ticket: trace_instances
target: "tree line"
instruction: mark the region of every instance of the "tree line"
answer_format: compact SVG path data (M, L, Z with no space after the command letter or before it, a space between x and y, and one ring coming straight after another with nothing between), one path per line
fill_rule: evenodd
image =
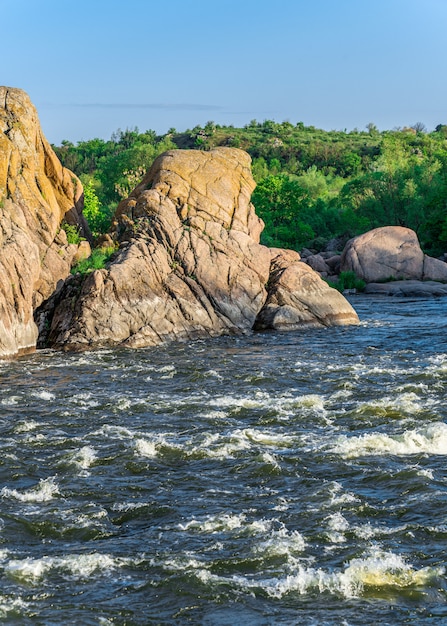
M64 140L60 146L53 146L62 163L80 177L85 187L85 213L95 235L105 232L117 205L141 179L156 157L164 151L175 148L208 150L218 146L238 147L247 151L252 157L252 171L257 184L252 199L258 213L266 225L262 238L263 243L272 246L299 249L307 247L320 250L378 226L400 225L415 229L425 252L436 256L447 250L447 125L440 125L428 133L422 124L381 132L372 123L363 131L326 131L302 124L279 123L269 120L258 122L254 120L242 128L218 125L213 122L182 132L172 128L164 135L157 135L152 129L142 133L137 129L118 130L109 140L94 139L74 144Z

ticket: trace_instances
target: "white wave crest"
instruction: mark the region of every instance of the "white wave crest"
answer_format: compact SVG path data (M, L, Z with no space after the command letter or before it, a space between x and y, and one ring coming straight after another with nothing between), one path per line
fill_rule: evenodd
M156 442L152 441L149 441L145 439L137 439L135 442L135 454L145 457L153 458L157 456Z
M53 557L47 556L37 559L28 558L12 560L5 564L4 569L6 574L15 579L32 584L37 582L47 575L51 570L58 570L67 573L76 578L87 578L96 572L107 573L116 568L124 564L125 559L115 559L107 555L96 553L72 555L58 557Z
M5 406L11 406L16 405L20 402L21 398L18 396L11 396L7 398L3 398L1 401L1 404Z
M402 415L413 415L422 411L429 403L427 397L422 402L420 397L415 392L402 392L393 397L386 397L360 404L356 409L356 413L360 414L372 412L375 415L388 416L393 414Z
M41 390L41 391L33 393L32 395L37 398L42 400L51 401L55 399L55 394L45 390Z
M339 512L332 514L326 518L327 525L327 529L326 534L329 540L333 543L342 543L346 541L345 533L349 528L349 523L343 515Z
M208 534L214 534L224 532L232 532L236 531L237 536L241 534L251 536L266 533L271 529L272 521L268 520L256 520L252 522L247 522L246 514L242 513L237 515L227 514L212 516L208 516L202 519L193 519L184 524L179 524L179 528L184 531L191 531Z
M359 436L348 437L344 436L339 437L332 451L348 458L371 455L385 455L390 454L399 456L426 453L424 454L447 455L447 423L436 422L419 429L409 430L397 435L389 435L381 433L370 433Z
M21 597L12 598L5 596L0 596L0 619L6 619L9 613L13 612L15 613L20 612L26 609L28 605Z
M95 449L90 446L85 446L71 454L70 462L81 469L85 470L91 467L91 465L95 462L97 458Z
M276 531L270 531L270 536L267 540L262 541L255 546L254 552L258 554L262 554L270 556L285 556L290 557L303 551L306 546L305 539L299 531L290 531L285 527L283 527Z
M289 573L283 577L270 578L258 580L244 576L223 577L213 574L201 564L195 564L192 573L205 584L221 584L230 585L246 592L253 593L262 592L271 597L279 599L290 594L306 595L312 593L329 593L347 598L360 597L366 592L387 588L396 591L415 588L422 588L445 574L444 568L434 568L428 567L417 570L400 556L393 553L378 552L362 558L356 558L349 562L344 570L340 571L329 572L319 568L309 567L295 559L291 560L292 566Z
M193 519L185 524L179 524L179 528L184 531L193 530L197 532L214 534L215 533L230 531L242 528L246 521L246 514L233 515L225 514L220 516L209 516L202 520Z
M39 427L39 423L33 420L26 420L28 421L18 423L14 428L14 432L18 434L23 433L29 432Z
M417 570L405 562L401 556L390 553L381 553L363 558L353 559L343 572L327 572L321 569L307 568L299 564L297 572L279 580L270 580L262 582L262 586L269 596L280 598L289 593L305 594L316 591L340 594L345 597L359 597L369 588L388 588L396 590L423 586L444 573L443 568L425 568Z
M24 502L44 502L52 500L56 494L60 494L59 488L55 481L54 477L48 477L50 478L40 480L38 485L27 491L18 491L4 486L0 492L1 497L12 498Z

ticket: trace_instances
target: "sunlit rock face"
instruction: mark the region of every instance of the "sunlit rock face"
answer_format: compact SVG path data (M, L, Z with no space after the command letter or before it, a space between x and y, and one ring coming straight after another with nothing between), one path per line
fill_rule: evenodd
M0 357L12 356L34 349L37 337L37 328L33 319L33 310L51 295L59 284L69 273L72 259L77 253L78 247L67 243L65 232L60 230L62 220L75 224L87 235L88 228L82 216L83 190L80 181L68 170L62 166L43 135L35 109L26 93L19 89L0 87Z
M284 328L277 316L262 314L262 322L256 320L265 305L294 314L292 328L309 324L358 323L357 316L345 299L329 287L308 267L295 266L296 257L283 251L282 263L293 265L280 287L275 284L275 300L269 299L271 269L278 273L270 250L258 242L264 225L256 215L250 197L255 185L251 172L250 156L239 149L217 148L208 152L174 150L159 156L139 186L117 208L113 235L121 247L107 268L95 271L86 280L71 278L56 301L47 343L57 348L80 349L109 345L137 347L153 345L167 341L245 332L254 328ZM327 312L316 315L318 304ZM294 297L298 289L302 298Z
M388 226L372 230L349 241L343 252L340 263L340 271L353 271L360 278L369 283L391 279L435 280L442 281L447 281L447 263L425 255L421 249L416 233L408 228L397 226Z
M321 278L319 274L306 264L301 262L299 254L289 250L279 250L271 249L272 260L267 301L257 317L255 328L259 329L294 330L305 327L333 326L358 324L359 320L355 311L343 295L331 287Z

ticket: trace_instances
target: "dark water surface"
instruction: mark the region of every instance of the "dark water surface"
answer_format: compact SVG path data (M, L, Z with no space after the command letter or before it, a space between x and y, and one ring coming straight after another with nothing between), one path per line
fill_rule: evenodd
M447 301L362 297L352 300L363 322L360 327L228 338L136 351L103 351L79 355L65 355L46 351L0 366L0 622L10 624L142 625L147 624L265 625L447 624L446 544L447 538Z

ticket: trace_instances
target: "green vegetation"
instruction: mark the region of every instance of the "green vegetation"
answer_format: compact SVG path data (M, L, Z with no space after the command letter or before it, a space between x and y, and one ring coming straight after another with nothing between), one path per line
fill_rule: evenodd
M91 256L78 262L72 269L70 273L85 275L97 269L103 269L108 261L116 250L114 247L108 247L106 248L98 248L93 250Z
M287 122L279 123L269 120L260 123L254 120L243 128L220 126L212 122L181 133L172 128L165 136L157 136L153 130L140 133L138 129L119 131L108 141L96 139L75 144L65 141L55 149L63 164L80 176L85 187L86 215L93 233L97 235L106 230L117 204L141 179L156 157L165 150L175 148L208 150L217 146L241 147L251 155L253 175L258 185L253 195L253 203L266 225L262 240L264 244L299 249L305 246L322 250L330 240L340 237L347 238L381 225L403 225L416 230L424 251L435 256L445 251L447 244L447 125L440 125L432 132L426 132L420 123L413 127L381 132L371 123L364 131L326 131Z
M70 244L79 244L84 238L80 236L80 231L78 226L65 223L63 223L61 227L65 232L67 237L67 242Z
M354 289L358 291L363 291L366 285L365 281L357 277L357 275L352 271L346 271L339 274L337 282L327 281L330 286L334 288L343 293L346 290Z

